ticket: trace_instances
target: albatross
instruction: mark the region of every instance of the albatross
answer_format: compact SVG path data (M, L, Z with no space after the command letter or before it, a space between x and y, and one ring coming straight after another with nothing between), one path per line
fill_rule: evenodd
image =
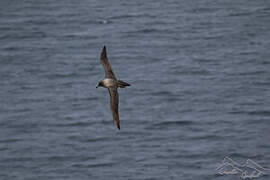
M106 50L106 46L104 46L102 51L100 60L105 72L105 79L99 82L97 86L95 87L97 88L100 86L108 89L110 96L110 105L114 122L117 126L120 131L120 125L118 109L119 99L118 94L118 90L117 92L118 87L123 88L127 87L125 86L129 86L131 85L123 81L117 79L109 62L107 56Z

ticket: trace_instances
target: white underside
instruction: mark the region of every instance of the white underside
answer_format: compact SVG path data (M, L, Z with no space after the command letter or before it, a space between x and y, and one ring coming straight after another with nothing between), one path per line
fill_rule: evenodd
M105 87L117 86L117 81L113 79L112 79L107 78L103 80L103 81Z

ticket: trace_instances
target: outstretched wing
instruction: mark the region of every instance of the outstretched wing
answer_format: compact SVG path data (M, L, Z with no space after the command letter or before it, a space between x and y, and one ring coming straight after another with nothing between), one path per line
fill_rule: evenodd
M117 87L110 87L108 88L110 95L110 101L111 109L114 121L118 128L119 130L120 128L120 124L118 110L118 106L119 98L118 96Z
M107 78L116 79L114 73L110 64L107 58L106 48L104 45L101 55L101 62L105 71L105 78Z

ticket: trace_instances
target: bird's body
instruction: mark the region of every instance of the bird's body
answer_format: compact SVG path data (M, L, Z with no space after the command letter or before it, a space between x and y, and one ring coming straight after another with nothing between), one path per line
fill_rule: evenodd
M102 81L105 88L106 87L107 88L117 86L115 87L119 86L117 84L117 80L109 78L107 78Z
M118 109L119 99L117 89L118 87L125 88L126 86L130 86L131 85L121 80L117 80L112 69L110 64L107 58L106 49L105 45L101 54L101 62L104 68L105 72L105 79L99 82L98 86L101 86L105 88L108 88L110 96L110 101L111 109L114 121L118 128L119 129L120 129L120 125Z

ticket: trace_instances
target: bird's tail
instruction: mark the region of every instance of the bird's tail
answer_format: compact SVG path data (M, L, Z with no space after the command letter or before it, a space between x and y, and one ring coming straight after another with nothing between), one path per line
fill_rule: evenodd
M119 80L116 82L118 83L118 87L123 88L127 87L125 86L129 86L131 85L123 81Z

